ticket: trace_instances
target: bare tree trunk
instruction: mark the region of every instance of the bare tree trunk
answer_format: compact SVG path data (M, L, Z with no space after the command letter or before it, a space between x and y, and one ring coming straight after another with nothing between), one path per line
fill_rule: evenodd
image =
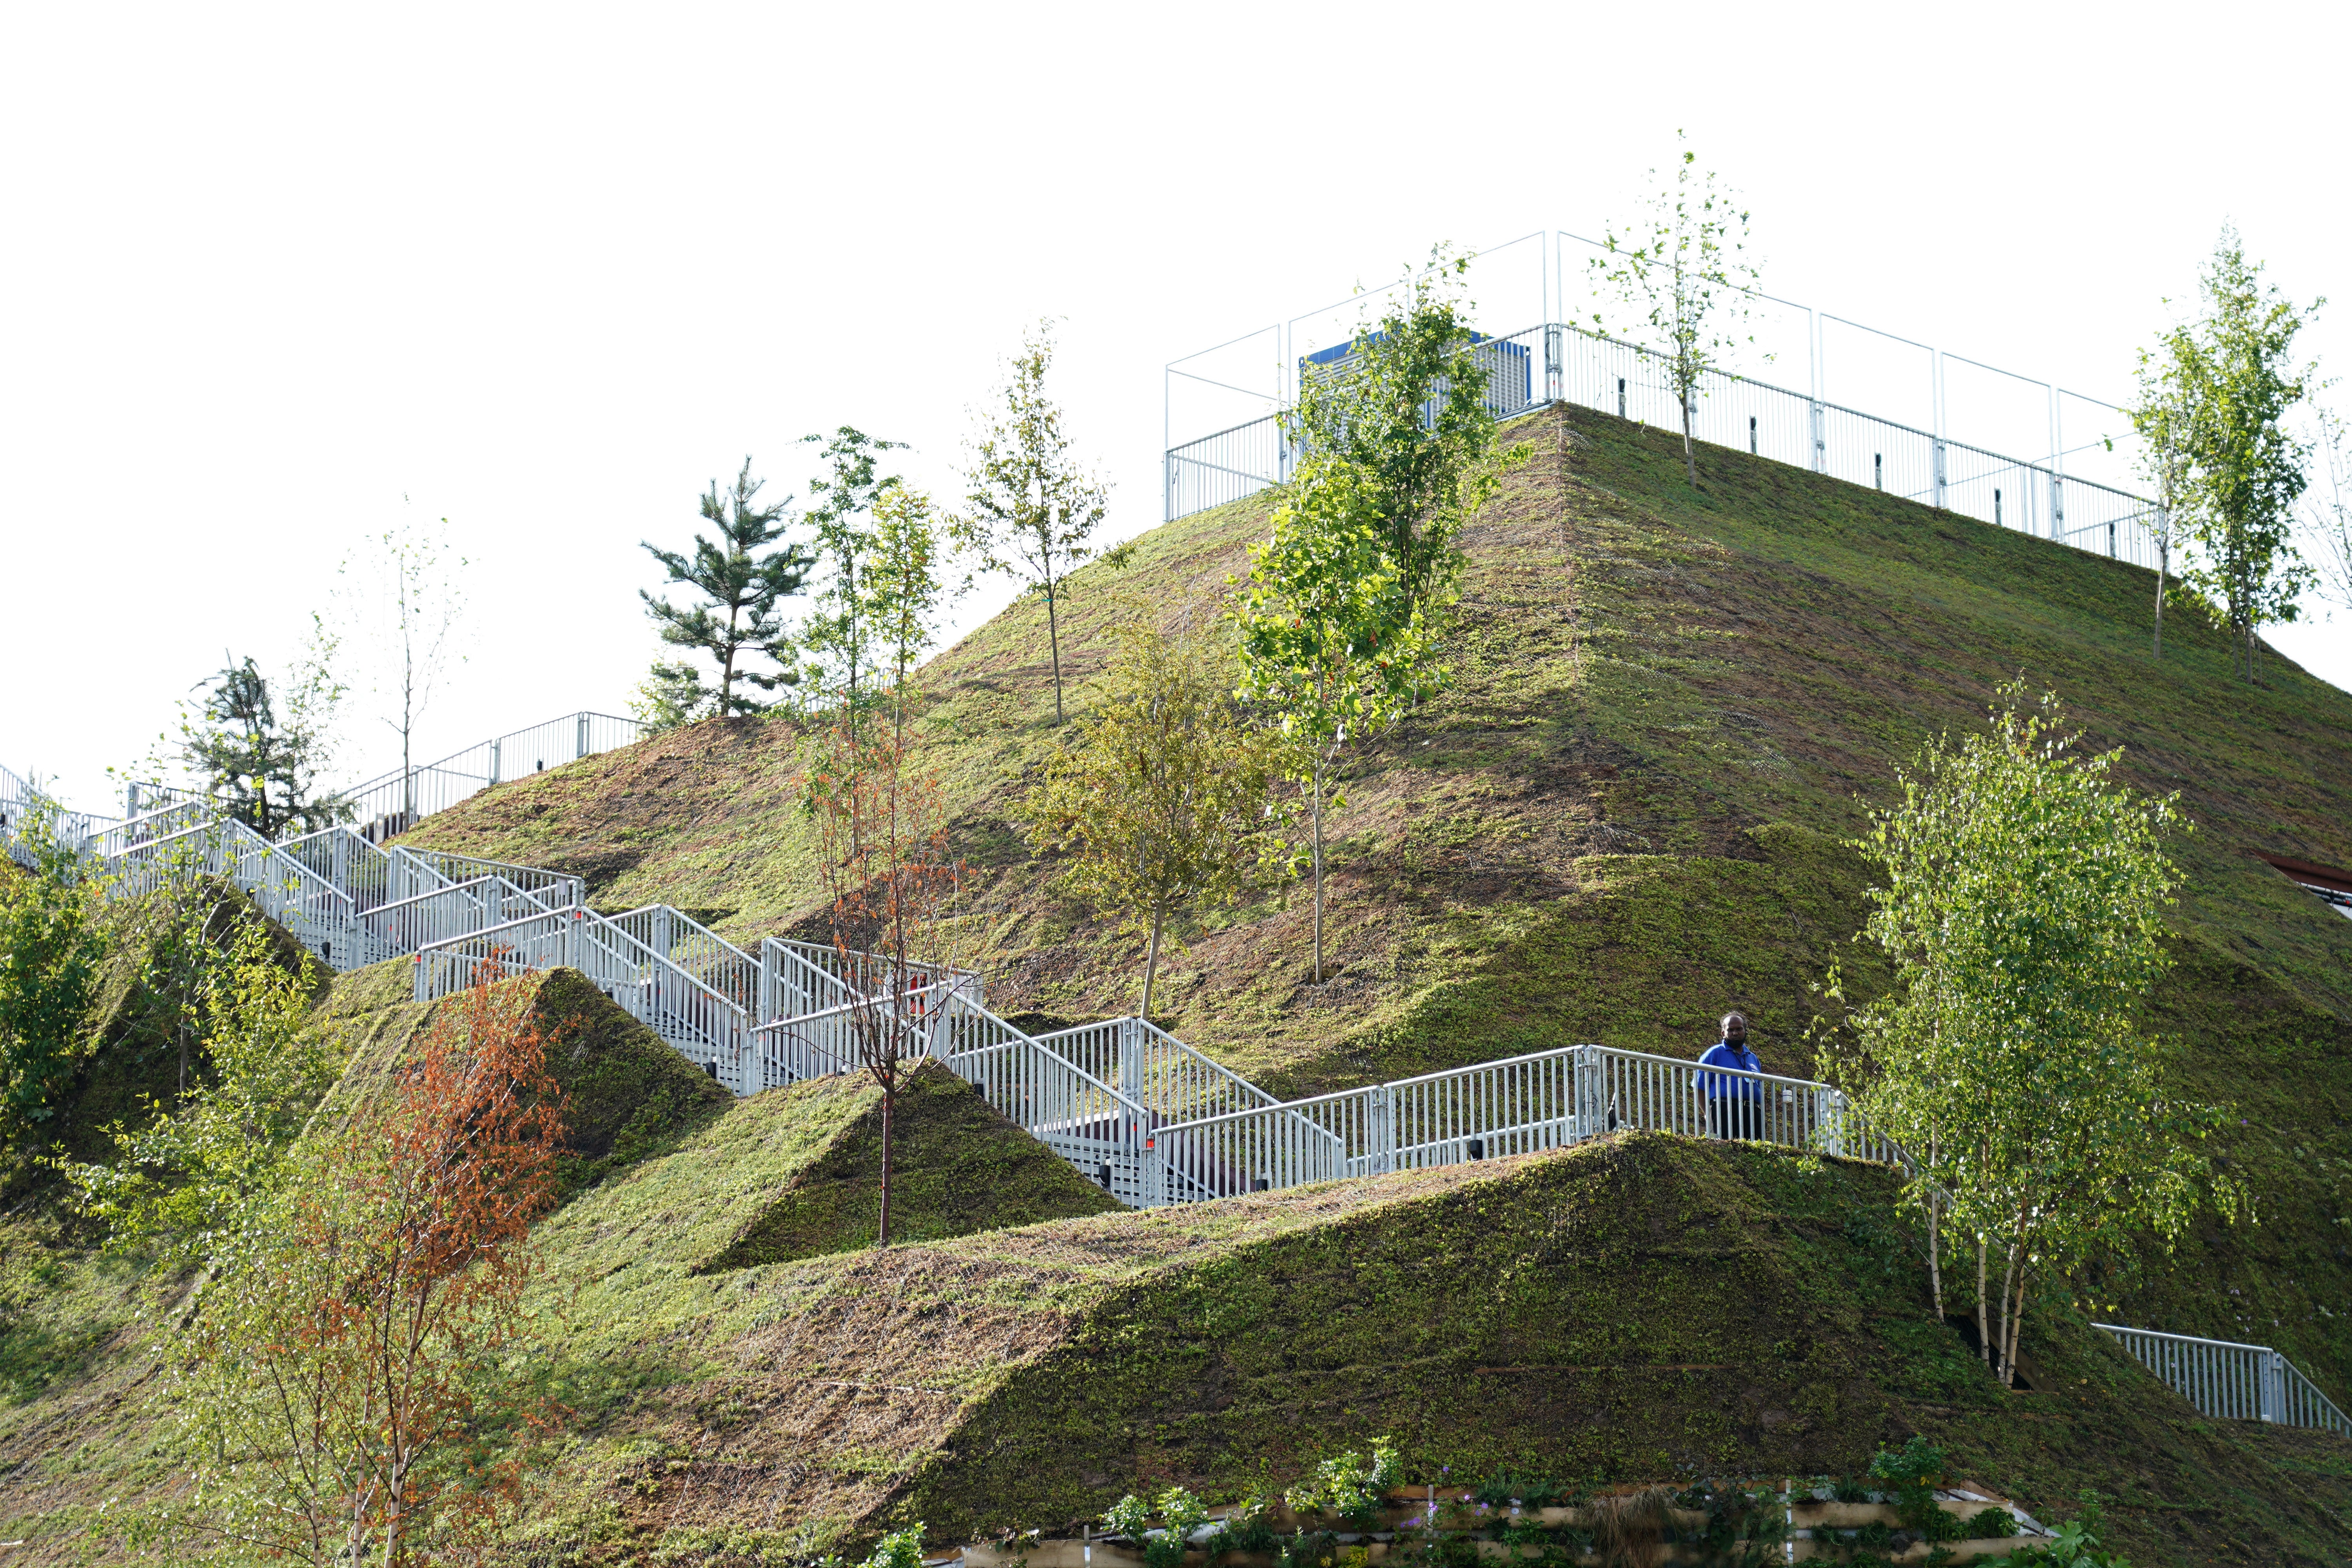
M1987 1241L1980 1233L1978 1237L1976 1304L1980 1355L1990 1370L1994 1365L1993 1341L1988 1310L1987 1291Z
M882 1152L877 1247L887 1247L889 1244L889 1228L895 1089L895 1070L890 1080L885 1083L882 1095Z
M1049 647L1052 661L1055 710L1055 726L1060 727L1064 721L1062 681L1058 655L1057 613L1055 584L1049 574L1045 584L1049 624Z
M1681 405L1683 439L1688 479L1694 490L1700 488L1696 468L1692 426L1692 415L1691 388L1678 384L1678 396Z
M1140 1015L1148 1023L1150 1016L1156 969L1166 910L1162 908L1154 910L1147 959L1147 966L1142 993Z
M2165 597L2166 574L2168 563L2168 547L2159 544L2159 563L2155 605L2154 654L2157 658L2161 659L2162 616Z
M2010 1303L2005 1300L2004 1310L2009 1312L2009 1332L2004 1356L2005 1372L2004 1385L2014 1387L2018 1348L2021 1336L2021 1325L2028 1269L2021 1244L2018 1250L2013 1311L2010 1311Z
M1935 1318L1940 1325L1944 1319L1944 1303L1940 1274L1938 1225L1939 1199L1931 1191L1928 1205L1928 1231L1930 1246L1931 1288Z
M1323 763L1319 756L1315 765L1312 784L1312 826L1314 983L1319 985L1323 982L1324 874L1322 823Z
M2011 1360L2012 1318L2011 1288L2019 1282L2022 1251L2022 1243L2015 1243L2010 1247L2004 1273L2000 1318L1999 1321L2000 1351L1997 1372L2003 1387L2014 1386L2014 1368Z

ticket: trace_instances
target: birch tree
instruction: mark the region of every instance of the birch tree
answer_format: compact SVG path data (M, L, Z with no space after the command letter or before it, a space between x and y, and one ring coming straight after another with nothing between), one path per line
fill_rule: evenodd
M1107 512L1108 487L1076 458L1061 409L1048 395L1045 384L1055 349L1048 322L1029 332L967 449L967 509L952 522L952 537L982 570L1013 577L1044 598L1046 609L1056 726L1066 718L1057 631L1062 584L1069 573L1094 554L1090 541Z
M2293 342L2324 300L2302 309L2261 279L2262 265L2247 261L2238 233L2226 226L2200 276L2201 317L2179 347L2186 386L2188 476L2193 498L2189 533L2197 552L2182 581L2200 595L2215 624L2231 634L2244 679L2254 680L2260 626L2295 618L2299 595L2313 579L2292 542L2295 503L2306 487L2307 447L2286 428L2283 418L2305 395L2311 368L2292 363Z
M1251 726L1234 703L1231 655L1197 638L1171 639L1145 626L1129 625L1109 666L1105 700L1078 722L1080 738L1048 763L1044 780L1014 809L1034 848L1069 857L1059 884L1074 897L1118 915L1123 928L1147 940L1139 1015L1150 1018L1164 931L1170 918L1204 903L1231 903L1278 873L1283 858L1283 819L1271 787L1281 772L1279 738Z
M434 529L408 524L383 532L360 554L348 558L338 570L344 582L345 614L362 645L368 666L371 690L384 706L381 718L398 736L404 786L402 815L414 821L414 739L416 727L451 664L464 661L457 633L467 604L463 574L471 563L449 543L446 517Z
M857 702L861 677L868 666L873 633L867 619L872 600L860 583L874 542L877 499L899 481L878 471L884 455L907 444L871 437L845 425L829 438L816 434L803 437L804 442L823 441L827 472L808 486L814 501L803 519L813 532L814 556L825 574L823 584L812 595L812 609L793 637L797 651L813 661L808 673L816 690L837 692L843 701Z
M2153 654L2161 658L2164 607L2173 546L2186 521L2185 509L2193 503L2191 433L2196 413L2195 399L2200 380L2197 343L2187 327L2174 327L2153 346L2138 352L2137 400L2126 411L2144 444L2139 469L2157 491L2158 515L2151 531L2158 548L2158 567L2154 610Z
M1429 268L1407 280L1382 315L1360 329L1344 358L1302 377L1297 404L1286 418L1289 435L1304 452L1344 462L1361 478L1363 493L1409 604L1434 613L1450 601L1461 567L1460 531L1496 492L1503 463L1525 459L1524 446L1497 459L1496 422L1487 403L1489 371L1478 355L1460 284L1469 258L1447 258L1441 249Z
M1699 488L1692 426L1701 381L1732 349L1754 340L1745 330L1759 274L1748 254L1748 215L1727 188L1719 188L1714 173L1697 168L1695 152L1685 146L1670 172L1651 171L1654 187L1643 202L1643 214L1621 232L1613 224L1604 230L1604 254L1591 262L1596 281L1617 300L1620 336L1643 336L1663 344L1668 378L1677 395L1689 483ZM1595 313L1596 328L1610 330L1602 315Z
M2171 1078L2169 1047L2146 1032L2146 999L2167 967L2162 917L2179 881L2162 840L2184 826L2174 797L2148 800L2112 780L2121 752L2083 756L2053 696L2029 708L2022 683L2003 688L1988 729L1923 752L1892 809L1874 812L1860 848L1879 874L1863 936L1887 952L1895 976L1889 992L1852 1013L1853 1050L1824 1054L1823 1072L1850 1089L1864 1122L1903 1146L1915 1163L1905 1194L1928 1219L1930 1286L1939 1317L1946 1303L1942 1243L1955 1237L1974 1251L1979 1341L1995 1376L2011 1384L2031 1284L2151 1234L2169 1245L2209 1194L2234 1213L2236 1190L2212 1181L2201 1143L2222 1121L2215 1110L2186 1101Z
M1241 629L1242 693L1275 714L1290 746L1287 767L1307 795L1313 895L1313 982L1324 982L1325 814L1344 805L1336 773L1349 751L1384 731L1445 678L1432 625L1433 606L1415 604L1393 554L1378 485L1367 472L1336 457L1310 457L1274 516L1272 538L1253 547L1248 593L1235 616Z

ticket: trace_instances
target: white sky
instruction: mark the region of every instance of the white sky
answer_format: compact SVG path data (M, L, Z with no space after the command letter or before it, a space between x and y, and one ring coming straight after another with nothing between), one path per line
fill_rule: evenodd
M1026 321L1066 317L1058 386L1077 437L1114 478L1113 538L1157 522L1163 362L1391 277L1440 238L1475 248L1548 226L1596 234L1671 154L1676 127L1748 197L1769 290L2000 367L2119 402L2132 362L2230 216L2293 294L2345 293L2339 114L2347 24L2333 7L2239 6L2220 25L2154 7L1389 6L722 6L93 7L14 3L0 12L0 761L57 775L68 800L106 810L105 766L135 758L225 648L282 663L357 541L402 520L444 517L474 561L471 658L431 705L417 746L425 758L583 706L618 713L657 647L635 596L658 574L637 541L686 545L701 487L752 454L772 493L805 493L805 433L847 423L916 444L908 472L944 489L968 416ZM2352 616L2279 637L2307 666L2352 687ZM348 725L351 777L384 767L390 745L362 691ZM2306 341L2337 368L2352 368L2348 297ZM962 607L968 626L1003 602L1003 587Z

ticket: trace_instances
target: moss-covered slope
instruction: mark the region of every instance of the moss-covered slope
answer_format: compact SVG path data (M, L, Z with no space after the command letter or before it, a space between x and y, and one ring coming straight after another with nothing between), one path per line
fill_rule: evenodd
M1889 1172L1655 1135L1626 1135L1568 1152L1363 1180L1172 1211L1115 1215L675 1280L660 1292L620 1278L646 1231L595 1250L616 1267L582 1296L580 1317L601 1326L570 1346L567 1371L593 1434L558 1488L542 1535L596 1562L804 1552L898 1520L924 1519L940 1542L1091 1517L1122 1492L1182 1482L1216 1494L1294 1478L1339 1447L1395 1434L1413 1479L1477 1478L1505 1465L1579 1481L1860 1471L1875 1446L1922 1430L1950 1447L1966 1471L2013 1489L2035 1510L2063 1514L2084 1485L2109 1495L2135 1562L2203 1563L2216 1540L2253 1562L2326 1563L2352 1554L2352 1445L2201 1421L2064 1308L2040 1318L2026 1344L2032 1392L2003 1394L1953 1332L1928 1319L1922 1270L1887 1216ZM625 1198L625 1182L566 1211L557 1229L609 1231L596 1205Z

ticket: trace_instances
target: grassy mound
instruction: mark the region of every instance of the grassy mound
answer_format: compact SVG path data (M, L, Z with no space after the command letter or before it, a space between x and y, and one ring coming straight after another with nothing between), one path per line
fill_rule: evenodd
M1331 980L1308 984L1303 900L1211 913L1180 931L1186 949L1162 963L1163 1024L1272 1089L1304 1093L1582 1040L1694 1056L1727 1006L1748 1012L1768 1068L1810 1073L1801 1037L1820 1005L1810 989L1836 958L1868 989L1878 972L1847 940L1860 925L1867 870L1842 844L1921 742L1978 722L1995 686L2020 674L2064 696L2095 746L2127 745L2126 777L2148 791L2179 791L2199 831L2177 847L2189 883L2173 921L2177 959L2151 1020L2179 1044L2190 1088L2238 1111L2224 1158L2260 1174L2263 1224L2195 1237L2180 1257L2084 1283L2084 1301L2151 1326L2280 1344L2343 1398L2352 1397L2352 926L2255 857L2263 853L2352 867L2352 696L2273 659L2259 688L2232 679L2224 639L2176 613L2161 662L2149 654L2152 574L1742 454L1708 448L1699 492L1685 482L1675 437L1579 409L1542 413L1507 427L1538 449L1472 534L1452 687L1354 763L1331 856ZM490 790L423 825L425 842L579 869L613 902L659 899L710 910L739 937L811 927L819 905L789 722L711 722ZM957 801L959 847L978 866L992 997L1000 1010L1083 1019L1131 1009L1138 951L1102 918L1054 899L1003 812L1054 743L1042 605L1021 602L932 664L931 763ZM1062 642L1078 689L1105 657L1111 621L1146 605L1166 627L1208 624L1269 509L1261 496L1146 533L1123 574L1093 564L1072 579Z
M893 1116L892 1231L894 1244L928 1241L1059 1218L1120 1211L1118 1200L998 1114L976 1091L939 1063L924 1063L900 1089ZM759 1208L702 1270L730 1269L868 1247L878 1234L882 1126L880 1091L863 1075L814 1080L754 1100L778 1100L746 1116L828 1130L824 1141L764 1207ZM723 1168L729 1156L714 1150L713 1166Z
M2352 1552L2352 1444L2200 1420L2064 1308L2040 1318L2025 1346L2031 1392L2003 1394L1954 1331L1930 1321L1918 1260L1885 1216L1889 1172L1658 1135L1624 1135L1573 1151L1271 1194L1181 1210L1105 1215L909 1247L822 1257L651 1287L618 1278L654 1234L646 1227L591 1243L651 1166L561 1215L549 1237L619 1267L583 1294L578 1313L601 1327L569 1347L563 1372L595 1435L563 1477L542 1540L599 1562L676 1559L733 1563L803 1553L918 1518L939 1543L1090 1518L1122 1492L1182 1482L1217 1495L1295 1478L1339 1447L1395 1435L1413 1479L1475 1479L1505 1467L1578 1482L1860 1472L1877 1445L1927 1432L1969 1473L2013 1489L2034 1510L2063 1515L2085 1485L2105 1492L2135 1562L2200 1562L2217 1539L2262 1562L2327 1563Z

